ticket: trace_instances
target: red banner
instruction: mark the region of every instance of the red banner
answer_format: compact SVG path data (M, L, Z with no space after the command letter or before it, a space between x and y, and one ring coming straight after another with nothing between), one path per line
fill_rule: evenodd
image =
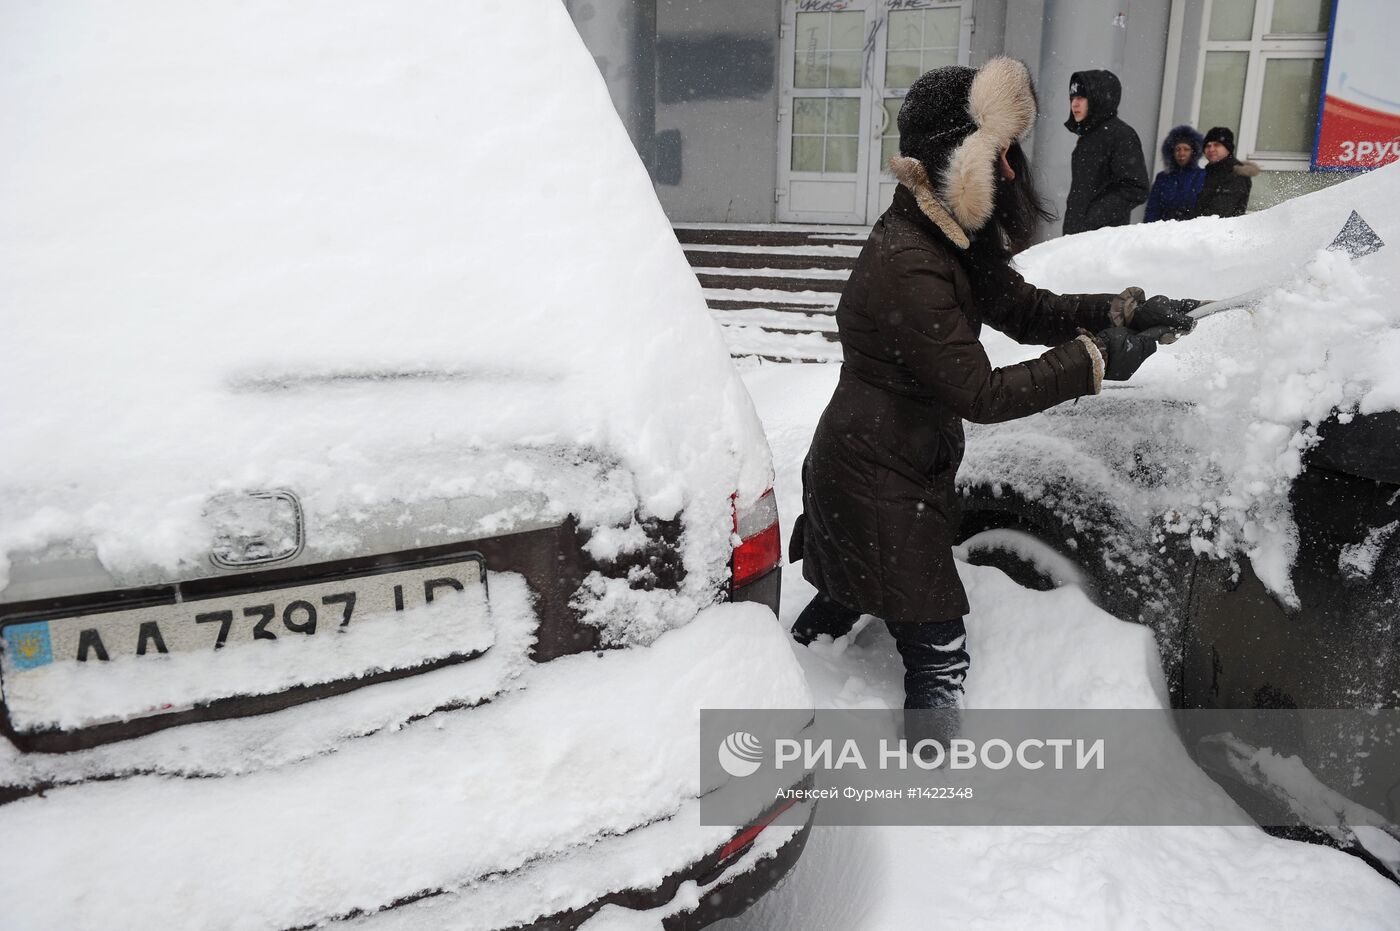
M1316 169L1372 169L1400 159L1400 71L1394 65L1395 15L1394 0L1334 0L1333 20L1329 38L1324 97L1321 105L1320 124L1312 165Z

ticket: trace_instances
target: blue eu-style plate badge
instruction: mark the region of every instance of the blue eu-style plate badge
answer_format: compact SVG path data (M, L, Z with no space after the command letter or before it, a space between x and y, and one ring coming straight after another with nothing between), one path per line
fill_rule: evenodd
M53 663L53 655L48 622L31 623L11 625L4 628L4 635L6 650L15 669L31 669Z

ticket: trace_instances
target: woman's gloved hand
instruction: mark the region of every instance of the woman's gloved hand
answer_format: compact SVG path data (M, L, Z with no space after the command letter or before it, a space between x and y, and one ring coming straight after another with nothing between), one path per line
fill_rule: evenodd
M1101 331L1094 339L1104 360L1104 381L1127 381L1148 357L1156 351L1158 341L1169 331L1167 327L1161 326L1137 332L1126 327L1118 326Z
M1173 342L1181 335L1191 332L1197 322L1188 314L1204 302L1190 299L1173 299L1159 294L1148 299L1141 288L1130 287L1113 299L1110 306L1110 320L1117 326L1123 326L1139 332L1159 328L1166 328L1159 341L1164 344Z

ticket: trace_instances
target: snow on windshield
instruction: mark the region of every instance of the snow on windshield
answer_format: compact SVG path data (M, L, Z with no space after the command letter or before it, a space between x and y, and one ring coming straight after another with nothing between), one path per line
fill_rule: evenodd
M135 6L8 5L0 16L0 120L8 129L0 182L0 340L10 350L0 372L0 590L12 555L70 539L92 546L114 577L153 565L168 577L208 556L201 507L213 492L271 487L317 488L322 512L430 493L468 450L504 444L600 448L634 474L636 504L664 518L693 505L691 526L717 529L688 537L687 567L711 579L728 561L729 495L755 498L771 479L760 424L592 60L557 0L496 4L420 3L409 17L390 4L345 2L197 4L167 0ZM553 511L589 511L591 486L581 482L575 500L549 502Z
M1400 285L1400 166L1393 166L1246 217L1158 223L1102 230L1045 242L1017 258L1026 279L1060 293L1116 291L1132 285L1169 296L1220 299L1259 287L1266 290L1257 307L1206 317L1192 334L1159 350L1126 387L1110 385L1104 396L1051 414L1058 418L1098 422L1092 411L1116 404L1131 410L1130 398L1150 397L1186 403L1171 410L1160 405L1150 424L1144 406L1129 411L1117 430L1097 428L1045 438L1046 454L1064 458L1056 467L1084 477L1131 514L1145 512L1170 533L1184 535L1198 552L1223 557L1245 552L1262 581L1284 600L1295 600L1289 575L1298 543L1288 504L1288 488L1303 466L1303 454L1316 440L1316 426L1334 412L1347 417L1400 407L1400 306L1392 299ZM1022 475L1007 473L1016 456L990 460L977 441L995 432L971 428L966 480L984 472L1037 495L1043 490L1047 463L1028 463ZM1125 437L1132 431L1161 443L1169 492L1155 493L1125 481L1135 451ZM1389 246L1355 261L1327 248L1355 209ZM983 335L998 365L1039 354L990 331ZM1024 445L1043 417L1009 426Z

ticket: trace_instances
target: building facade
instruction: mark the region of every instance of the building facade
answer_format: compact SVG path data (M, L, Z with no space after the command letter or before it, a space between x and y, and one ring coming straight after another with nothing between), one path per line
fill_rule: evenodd
M1070 156L1076 137L1066 129L1069 75L1095 67L1115 71L1124 86L1119 115L1139 132L1151 175L1161 168L1159 144L1173 125L1229 126L1237 137L1237 155L1263 166L1250 206L1254 210L1348 177L1309 171L1333 0L566 0L672 221L871 223L887 206L895 184L885 164L898 145L895 117L908 85L927 69L949 64L977 65L1002 53L1026 61L1036 79L1042 112L1028 145L1043 190L1061 211L1069 188Z

